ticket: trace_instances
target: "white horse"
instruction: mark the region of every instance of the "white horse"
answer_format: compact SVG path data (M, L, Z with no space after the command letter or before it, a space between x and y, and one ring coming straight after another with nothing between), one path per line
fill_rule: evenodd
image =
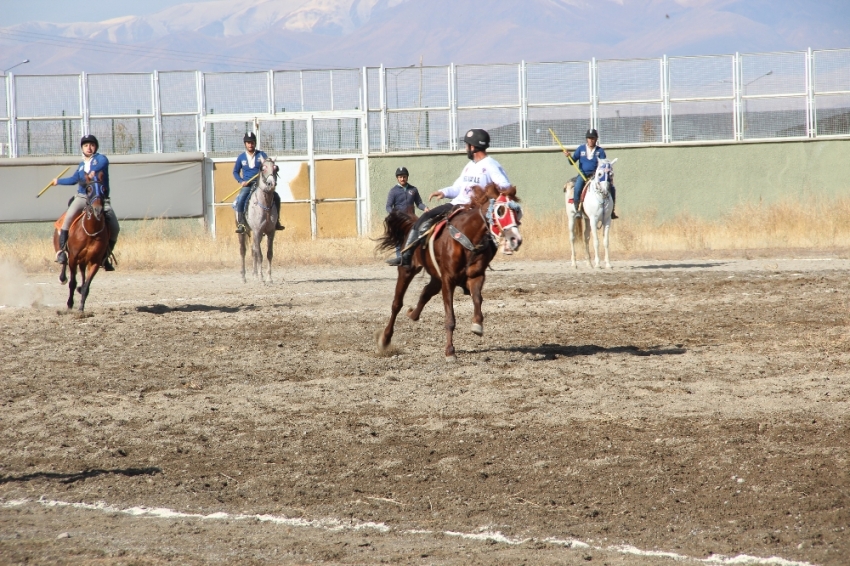
M599 159L597 169L593 177L587 181L584 191L585 195L582 209L584 222L576 222L577 203L570 202L575 181L569 182L564 186L566 210L569 222L572 267L577 267L576 261L575 242L576 238L584 238L587 257L589 268L600 268L598 229L602 227L603 233L604 259L605 267L611 269L609 258L609 233L613 208L613 200L609 191L613 178L613 165L618 159L613 160ZM592 234L594 242L595 263L591 262L589 242Z
M245 271L245 262L248 240L252 238L253 276L263 282L263 260L261 248L261 241L265 234L267 240L268 282L272 283L272 265L275 230L278 219L278 213L274 204L274 198L278 169L273 160L269 158L263 162L259 175L257 187L250 197L247 210L247 231L239 235L242 264L241 278L246 282Z

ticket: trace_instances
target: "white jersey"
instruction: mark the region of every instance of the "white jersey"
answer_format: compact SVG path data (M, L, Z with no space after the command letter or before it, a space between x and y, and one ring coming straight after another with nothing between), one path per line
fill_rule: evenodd
M459 177L452 186L445 188L441 191L446 198L452 198L451 205L462 205L471 203L472 190L474 186L484 187L492 182L502 189L508 189L511 185L502 166L492 157L488 156L477 162L470 161L464 168Z

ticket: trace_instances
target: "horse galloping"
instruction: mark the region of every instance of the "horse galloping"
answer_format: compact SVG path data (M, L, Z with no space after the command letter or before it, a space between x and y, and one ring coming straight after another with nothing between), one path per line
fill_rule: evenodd
M250 196L247 212L247 221L248 231L239 235L242 268L241 272L243 283L246 282L245 270L245 262L248 240L252 238L253 275L261 281L264 281L261 243L264 235L267 239L268 283L272 283L272 265L275 228L278 221L278 213L274 204L274 195L276 187L278 168L272 159L266 159L263 163L259 173L257 187Z
M71 309L74 305L74 292L77 288L77 269L80 268L81 276L81 285L79 291L81 295L79 310L83 312L93 278L100 268L109 250L109 232L103 207L104 194L101 183L96 182L86 185L86 206L70 226L66 245L67 253L67 263L62 264L59 281L64 284L68 279L65 269L70 269L69 295L66 308ZM53 240L55 252L59 252L59 234L65 217L65 213L56 221Z
M435 222L427 239L427 249L420 245L415 249L410 268L399 266L390 319L377 341L379 352L386 351L390 345L397 316L402 307L404 296L414 277L424 269L431 277L421 293L416 307L408 310L407 317L417 322L424 307L432 297L441 291L445 310L446 345L445 350L446 361L456 361L453 334L456 324L453 305L454 289L458 287L471 296L474 308L472 332L479 336L483 335L482 292L487 268L496 253L498 237L503 237L512 251L516 251L522 243L518 218L521 214L515 187L502 191L493 183L483 189L475 187L472 202L467 207L456 209L447 219ZM385 232L379 241L379 250L390 250L404 243L416 220L416 216L393 212L385 219Z
M577 267L576 260L575 243L576 239L584 239L588 265L592 268L600 268L599 242L598 231L601 227L603 231L604 263L606 268L612 269L609 259L609 235L613 205L613 199L608 188L613 182L613 165L617 159L610 161L600 158L594 175L585 185L584 193L582 222L576 222L575 213L577 209L578 203L572 203L570 198L573 193L574 180L569 182L564 186L566 210L569 225L572 267ZM594 243L595 262L591 262L590 247L589 243L592 235Z

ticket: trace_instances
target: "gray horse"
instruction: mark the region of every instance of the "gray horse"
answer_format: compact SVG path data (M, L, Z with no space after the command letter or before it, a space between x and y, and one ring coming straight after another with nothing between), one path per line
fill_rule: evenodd
M242 264L242 280L246 283L245 270L245 258L247 249L248 239L252 239L253 273L256 278L263 282L263 261L261 249L261 242L264 235L267 239L268 283L272 282L271 267L275 229L278 219L278 212L274 204L278 168L272 159L266 159L263 164L259 174L257 187L250 197L247 210L247 221L248 231L239 235Z

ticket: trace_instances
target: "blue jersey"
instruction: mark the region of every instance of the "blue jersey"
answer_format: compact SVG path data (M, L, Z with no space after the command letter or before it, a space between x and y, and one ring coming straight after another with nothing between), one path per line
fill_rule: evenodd
M573 161L577 162L582 173L587 177L595 173L598 163L598 158L607 159L604 149L597 145L592 152L589 152L586 144L581 144L575 151L572 156Z
M91 157L89 172L95 173L94 180L100 183L105 197L109 199L109 188L108 159L103 155L96 153ZM87 174L85 170L86 163L84 159L79 165L77 169L73 175L57 180L57 183L61 185L71 185L78 184L78 194L86 195Z
M247 152L243 152L236 160L233 172L234 177L240 184L245 181L249 180L260 172L261 167L264 160L268 159L268 155L264 151L256 150L254 153L254 166L251 167L248 159Z

